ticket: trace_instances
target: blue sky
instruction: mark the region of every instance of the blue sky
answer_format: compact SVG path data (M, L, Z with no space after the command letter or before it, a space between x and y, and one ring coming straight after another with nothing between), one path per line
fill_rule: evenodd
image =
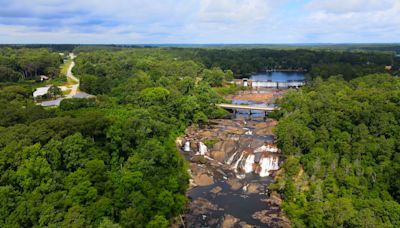
M67 43L140 44L183 43L356 43L400 42L400 0L160 0L156 1L146 0L21 0L0 0L0 43Z

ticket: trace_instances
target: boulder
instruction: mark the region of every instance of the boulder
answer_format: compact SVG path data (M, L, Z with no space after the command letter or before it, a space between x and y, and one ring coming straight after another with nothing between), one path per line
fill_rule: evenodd
M215 193L213 194L217 194L222 191L222 188L219 186L215 187L209 192Z
M228 141L222 141L221 143L217 143L215 144L213 149L217 150L222 151L226 154L230 154L236 149L237 145L235 141L230 140Z
M220 151L223 145L223 141L218 141L220 142L215 143L213 146L212 150L219 151Z
M245 129L237 127L229 126L228 126L225 131L226 133L240 135L244 134L246 131Z
M247 192L252 194L259 193L259 189L261 185L257 183L250 183L249 185L248 183Z
M239 223L239 226L242 228L254 228L254 226L250 225L245 222L243 222L243 221Z
M268 200L268 203L272 205L281 206L282 202L282 198L281 197L276 191L272 191Z
M240 220L228 214L226 216L225 214L224 220L222 226L222 228L233 228L238 221L240 221Z
M258 129L253 132L257 135L264 135L262 136L269 135L273 135L273 129L272 127L268 127L266 128Z
M278 227L287 228L291 227L290 221L288 219L285 215L280 212L267 210L263 210L255 213L252 216L252 218L256 219L265 224L266 224L267 227Z
M238 179L234 178L231 178L227 180L226 183L229 184L232 190L237 190L241 189L243 185L242 184Z
M199 131L198 136L201 138L213 138L213 137L215 133L214 131L210 130L205 130L200 132Z
M207 174L203 173L196 175L193 179L196 185L197 184L199 186L205 186L212 185L214 182L214 178L211 176Z
M191 211L193 215L199 215L204 214L210 211L210 210L214 210L214 211L218 210L218 207L207 200L203 198L199 197L191 202L188 209Z
M226 158L226 153L222 151L212 151L211 153L211 157L216 160L220 162L224 162L224 161Z

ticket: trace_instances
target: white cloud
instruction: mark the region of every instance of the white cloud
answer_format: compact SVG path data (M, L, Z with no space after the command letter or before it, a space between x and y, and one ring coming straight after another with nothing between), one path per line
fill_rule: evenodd
M200 22L228 24L233 23L239 23L241 24L257 22L267 19L272 10L274 6L273 1L263 0L202 0L200 5L199 20Z
M272 0L162 0L156 1L134 0L115 0L111 1L85 0L0 0L0 42L7 43L19 42L84 43L246 43L327 42L390 42L397 41L400 36L400 0L284 0L280 1Z
M385 11L389 9L395 5L398 0L314 0L307 4L307 8L313 11L323 11L329 13L341 14L346 13L364 12Z
M308 29L305 33L312 34L323 42L398 42L400 23L400 1L396 0L344 0L318 1L314 0L305 6L309 14L303 22Z

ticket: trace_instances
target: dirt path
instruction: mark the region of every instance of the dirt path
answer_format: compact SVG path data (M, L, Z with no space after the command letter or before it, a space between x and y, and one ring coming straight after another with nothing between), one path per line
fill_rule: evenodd
M72 73L72 69L75 65L75 63L71 57L72 61L68 69L67 74L66 76L72 80L76 82L76 84L72 85L71 90L71 92L65 97L68 98L72 98L77 93L79 86L79 79L75 77Z

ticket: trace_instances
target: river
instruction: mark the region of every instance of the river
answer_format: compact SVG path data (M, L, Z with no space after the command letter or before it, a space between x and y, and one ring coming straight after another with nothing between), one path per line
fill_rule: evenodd
M189 164L191 179L191 187L187 194L190 200L189 204L183 218L186 227L289 227L290 223L280 209L280 196L276 193L269 191L268 187L281 164L280 152L274 143L274 137L272 130L277 123L274 119L264 118L264 113L253 113L250 119L247 111L239 111L233 119L211 120L209 126L202 129L190 126L186 131L185 136L177 141L182 153ZM239 94L232 99L233 103L243 103L262 106L271 102L282 94L282 90L274 89L268 89L261 93Z

